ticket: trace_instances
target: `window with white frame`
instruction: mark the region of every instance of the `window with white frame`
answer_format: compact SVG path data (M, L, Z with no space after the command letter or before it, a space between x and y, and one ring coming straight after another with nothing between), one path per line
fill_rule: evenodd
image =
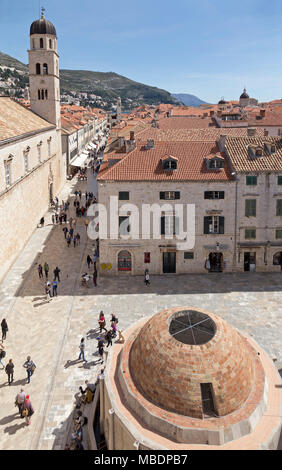
M28 153L26 152L24 152L24 172L28 172L29 165L28 158Z
M11 165L10 163L6 163L5 166L5 176L6 186L12 185L11 184Z
M37 148L38 162L39 163L41 163L41 145L38 145Z

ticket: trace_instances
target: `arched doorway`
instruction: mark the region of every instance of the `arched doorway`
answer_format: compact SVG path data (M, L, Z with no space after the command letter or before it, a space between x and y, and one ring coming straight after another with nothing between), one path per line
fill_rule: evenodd
M131 255L128 251L124 250L118 253L118 271L131 271L132 267L132 260Z
M209 272L223 272L224 268L223 258L223 254L220 252L213 252L209 254L210 268Z
M281 271L282 269L282 252L278 252L274 254L273 259L273 265L280 265L281 267Z

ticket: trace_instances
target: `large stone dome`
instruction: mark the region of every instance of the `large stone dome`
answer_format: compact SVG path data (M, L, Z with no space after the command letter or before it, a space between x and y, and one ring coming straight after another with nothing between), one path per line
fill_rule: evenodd
M44 16L42 16L41 19L35 21L31 24L30 31L30 35L37 34L42 34L40 35L47 34L52 35L57 37L56 32L56 30L54 26L50 21L46 20Z
M212 397L214 414L221 417L229 414L240 408L247 400L255 381L255 368L256 354L249 346L246 339L237 331L216 315L195 308L191 309L183 307L163 311L153 317L141 328L132 345L129 355L130 374L137 389L145 398L155 405L167 411L194 418L203 418L205 413L205 400Z

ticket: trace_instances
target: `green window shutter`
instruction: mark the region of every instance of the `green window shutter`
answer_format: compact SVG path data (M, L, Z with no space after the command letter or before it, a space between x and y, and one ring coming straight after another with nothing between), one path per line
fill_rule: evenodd
M160 199L165 199L165 192L160 192Z
M277 183L278 185L282 185L282 176L278 176L277 181Z
M246 176L246 185L249 185L253 186L257 185L257 176Z
M224 234L224 217L219 217L219 232L220 234Z
M256 237L256 229L246 229L245 232L245 239L255 239Z
M245 200L245 216L256 216L256 200Z
M165 216L162 216L161 219L161 235L165 235Z
M209 233L210 218L211 217L208 216L204 217L204 234L209 234L210 232Z
M181 192L177 191L175 193L175 199L178 200L180 199L180 193Z
M276 239L281 239L282 237L282 229L277 229L276 232Z
M220 191L219 194L219 199L224 199L225 195L224 191Z
M276 215L278 216L282 216L282 199L278 199L277 202Z
M119 200L129 200L129 192L124 191L120 191L122 192L119 192Z

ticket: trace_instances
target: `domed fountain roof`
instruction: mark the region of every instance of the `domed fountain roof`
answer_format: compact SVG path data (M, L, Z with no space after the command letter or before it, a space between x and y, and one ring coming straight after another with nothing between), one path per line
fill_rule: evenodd
M194 418L202 418L204 413L203 404L208 388L213 397L215 414L219 416L225 416L240 408L247 399L251 391L255 380L254 373L255 354L251 353L243 336L223 320L214 314L196 309L182 308L165 310L154 316L141 328L133 343L129 354L130 364L130 373L137 390L148 400L165 410Z

